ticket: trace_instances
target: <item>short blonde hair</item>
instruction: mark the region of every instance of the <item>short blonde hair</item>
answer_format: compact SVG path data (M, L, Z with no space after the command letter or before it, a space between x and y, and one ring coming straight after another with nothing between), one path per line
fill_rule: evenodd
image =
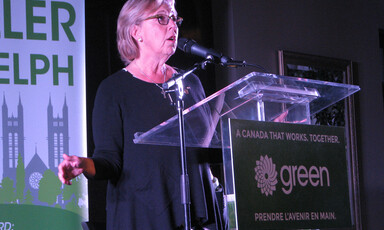
M143 21L146 16L146 12L151 12L155 11L160 8L163 4L167 4L173 7L174 1L172 0L128 0L122 8L118 17L117 24L117 46L120 56L121 60L127 65L133 60L139 56L139 50L138 45L136 41L131 35L131 30L133 29L133 25L139 25Z

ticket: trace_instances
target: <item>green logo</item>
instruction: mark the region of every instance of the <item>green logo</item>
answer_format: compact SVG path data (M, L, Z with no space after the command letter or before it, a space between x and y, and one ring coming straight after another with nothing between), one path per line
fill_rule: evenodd
M260 155L260 160L256 161L255 174L256 172L255 179L257 182L257 187L261 189L262 194L267 195L265 196L273 195L273 192L276 191L277 177L276 165L272 163L272 158L270 158L266 155L265 157L261 156Z
M288 195L292 193L294 187L299 186L305 187L309 185L313 187L323 187L325 186L330 187L330 180L329 171L327 167L321 167L312 166L308 168L303 165L283 165L280 170L280 180L283 185L282 190L284 194ZM273 192L276 191L276 186L278 182L277 177L277 173L276 166L271 159L266 154L264 157L260 155L260 160L256 160L255 175L255 179L257 182L257 187L261 189L261 193L266 196L273 195Z

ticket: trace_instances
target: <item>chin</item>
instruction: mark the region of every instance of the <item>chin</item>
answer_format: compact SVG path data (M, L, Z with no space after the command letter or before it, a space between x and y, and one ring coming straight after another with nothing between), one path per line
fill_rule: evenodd
M171 49L167 52L166 52L169 57L171 56L175 53L176 49L177 48L173 48Z

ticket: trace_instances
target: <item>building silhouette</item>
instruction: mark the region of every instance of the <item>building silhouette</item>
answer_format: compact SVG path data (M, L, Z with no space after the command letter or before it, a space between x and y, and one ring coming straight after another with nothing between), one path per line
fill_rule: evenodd
M47 110L48 132L48 155L49 169L50 169L57 174L58 170L57 168L60 163L63 159L63 153L69 154L69 138L68 117L68 107L66 101L66 97L64 100L64 104L62 110L62 118L58 115L54 118L53 111L53 107L51 102L51 98L50 96Z
M40 157L37 153L37 146L35 149L35 153L31 160L28 164L25 169L25 183L26 185L24 190L25 192L28 190L30 191L33 198L34 198L33 203L33 204L37 204L42 205L43 203L38 200L39 183L42 178L43 178L44 172L48 169Z
M61 117L59 115L55 116L53 114L53 107L50 96L47 108L47 117L48 127L47 131L48 137L48 168L38 154L37 147L35 147L34 154L30 162L25 167L25 192L29 190L34 199L32 204L43 204L38 199L39 183L45 172L48 169L52 170L56 175L58 171L58 166L63 158L63 153L69 154L69 141L68 108L65 97ZM20 95L17 108L17 116L12 115L8 116L8 107L4 94L3 98L2 111L3 157L3 178L7 177L13 180L16 185L16 171L19 155L24 162L25 158L24 147L25 136L24 131L24 112ZM59 196L57 202L61 204L63 203L61 196ZM32 153L34 150L28 150L26 151Z
M17 108L17 116L13 115L9 116L8 111L8 107L6 101L5 95L3 95L2 114L2 132L3 146L3 178L8 177L15 182L16 180L16 170L18 161L19 154L23 160L25 159L24 154L24 113L20 95L19 96L19 100Z

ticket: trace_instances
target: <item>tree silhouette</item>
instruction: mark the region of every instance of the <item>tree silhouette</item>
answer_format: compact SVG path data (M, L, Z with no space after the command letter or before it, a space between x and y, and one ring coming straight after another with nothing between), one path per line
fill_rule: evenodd
M0 191L0 203L12 203L16 201L16 199L15 188L13 187L14 183L13 180L8 177L4 177L2 181Z
M72 180L72 185L68 186L69 185L64 185L63 192L63 200L67 201L71 201L66 205L66 210L68 210L76 213L80 215L82 215L82 209L78 206L79 200L82 196L82 194L81 187L84 182L84 180L83 176L79 176Z
M33 204L33 201L34 199L32 195L30 190L28 189L26 193L25 200L24 199L24 204Z
M79 207L76 201L76 199L73 199L72 201L68 203L65 207L66 210L76 213L79 213Z
M69 185L64 185L63 192L63 200L67 200L66 201L71 199L72 195L74 195L76 199L79 199L80 195L81 184L82 182L81 176L77 177L72 180L72 185L68 186Z
M41 180L40 179L39 188L38 199L42 202L48 203L49 205L53 205L56 201L57 200L57 196L61 193L61 183L58 178L52 170L49 169L45 171L43 176Z
M24 163L23 159L19 153L18 160L18 164L16 170L16 199L20 202L18 203L22 203L24 199L24 190L26 185L25 184L25 172Z

